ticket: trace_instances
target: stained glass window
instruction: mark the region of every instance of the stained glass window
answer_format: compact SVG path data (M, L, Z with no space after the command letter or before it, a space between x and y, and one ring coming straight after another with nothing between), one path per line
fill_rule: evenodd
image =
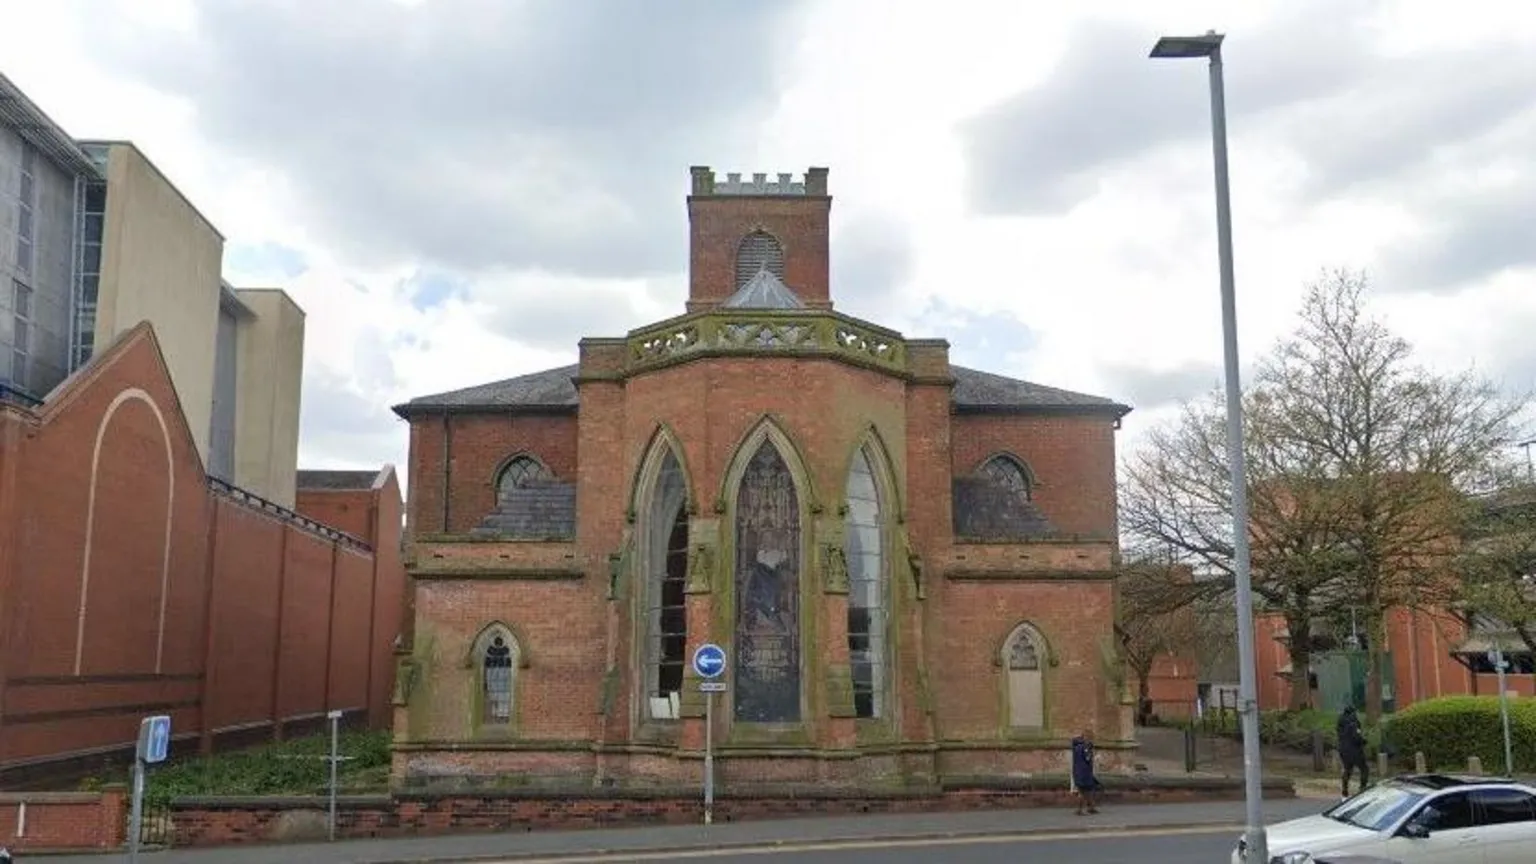
M498 501L504 501L512 491L523 487L532 482L552 479L549 471L541 462L529 456L517 456L504 467L497 481L497 491Z
M793 478L786 462L771 441L764 441L745 468L736 499L736 556L734 581L736 602L734 711L737 721L789 724L801 720L801 686L799 581L801 561L800 510Z
M497 633L490 640L484 650L482 658L483 712L482 723L498 725L509 723L512 716L514 652L509 639L505 634Z
M687 571L688 529L685 482L679 461L669 447L665 455L652 492L646 516L646 578L644 595L646 604L646 681L649 715L653 719L677 719L683 679L687 638L687 624L685 588Z
M849 582L847 630L856 717L871 718L881 716L886 676L886 620L884 561L884 540L879 497L871 462L866 451L861 448L853 460L846 484L845 549Z
M1032 482L1029 473L1019 461L1005 455L991 457L981 468L981 474L1000 486L1014 492L1025 501L1032 500Z
M766 269L781 281L784 277L784 266L782 246L776 238L769 234L759 230L746 235L739 244L736 257L735 288L739 289L762 269Z

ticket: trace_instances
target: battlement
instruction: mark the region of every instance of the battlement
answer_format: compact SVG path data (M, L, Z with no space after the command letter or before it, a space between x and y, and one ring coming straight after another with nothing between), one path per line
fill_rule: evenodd
M691 168L692 184L691 194L697 196L828 196L828 169L812 167L808 169L801 180L797 181L792 173L779 172L776 180L769 180L767 174L762 172L753 173L750 180L743 180L741 172L728 172L722 182L709 166L695 166Z

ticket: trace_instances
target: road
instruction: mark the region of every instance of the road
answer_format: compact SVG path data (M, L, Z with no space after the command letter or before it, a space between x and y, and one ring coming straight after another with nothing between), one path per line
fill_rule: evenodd
M1190 864L1194 862L1226 862L1240 831L1239 827L1132 831L1047 837L1016 835L937 840L900 840L818 844L813 842L788 846L768 846L751 849L675 851L511 860L499 864L609 864L671 861L710 864L741 861L745 864L986 864L1016 864L1021 861L1056 861L1074 864Z

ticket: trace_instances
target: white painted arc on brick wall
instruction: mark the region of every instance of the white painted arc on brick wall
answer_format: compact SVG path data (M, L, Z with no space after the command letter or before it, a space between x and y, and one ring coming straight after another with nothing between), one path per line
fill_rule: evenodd
M87 509L85 538L77 615L77 634L73 672L78 676L82 673L84 635L86 629L87 605L93 546L94 516L99 465L105 433L117 410L129 401L141 401L147 405L155 417L161 431L166 455L167 493L157 631L155 674L162 672L164 632L167 600L172 517L174 501L174 461L167 423L159 406L147 392L139 388L126 388L115 397L103 414L97 430L93 448Z

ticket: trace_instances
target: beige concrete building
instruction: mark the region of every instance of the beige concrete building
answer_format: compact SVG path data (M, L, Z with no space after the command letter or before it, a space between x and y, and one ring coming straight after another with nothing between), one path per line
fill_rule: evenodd
M39 402L120 334L147 320L153 327L207 474L290 509L294 507L305 313L280 288L235 289L221 278L224 237L139 148L126 141L78 141L70 137L4 76L0 75L0 343L0 397Z

